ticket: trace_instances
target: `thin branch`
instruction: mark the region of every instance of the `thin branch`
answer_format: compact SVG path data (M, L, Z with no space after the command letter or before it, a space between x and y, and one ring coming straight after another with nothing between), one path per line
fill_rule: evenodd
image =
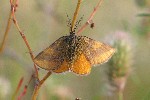
M42 85L45 81L52 73L50 70L39 83L35 88L33 93L32 96L32 100L36 100L36 99L38 95L39 90Z
M91 23L94 16L98 8L102 3L103 0L99 0L98 4L97 5L94 9L86 23L78 30L77 34L79 34L89 25L93 23Z
M34 60L34 56L28 42L24 34L21 30L16 19L16 17L17 16L13 15L13 20L14 24L17 28L17 29L19 32L25 43L29 51L30 57L31 55L32 60Z
M17 6L15 6L13 5L19 5L17 4L12 5L14 4L11 4L12 8L12 15L13 19L12 17L14 24L19 32L26 45L28 49L33 62L34 62L34 56L28 42L24 34L21 30L16 19L15 13L16 9ZM35 64L34 65L35 72L36 74L36 78L38 78L39 80L38 75L38 70ZM16 4L17 2L17 0L16 0Z
M1 54L4 49L5 44L8 34L9 31L11 26L11 20L13 13L12 15L12 10L10 10L9 17L7 23L7 24L4 35L1 46L0 47L0 52ZM10 0L11 3L17 2L14 0Z
M20 99L26 94L28 86L26 85L25 84L23 92L21 94L18 98L18 100L22 100Z
M9 18L8 23L4 37L4 39L2 45L0 49L2 52L2 50L4 47L4 43L5 43L8 32L9 28L10 30L11 19L12 19L14 24L19 32L26 45L28 49L33 62L34 62L33 59L34 61L34 56L27 40L24 34L21 30L16 19L15 12L18 5L18 0L14 1L16 0L10 0L11 8L10 14ZM36 98L38 94L38 92L40 88L45 81L52 73L50 72L48 72L45 76L39 83L37 87L35 89L33 93L33 97L32 95L33 100L36 100ZM32 79L32 76L31 79L29 81L28 85L25 85L23 92L21 94L18 98L18 100L19 100L26 94L27 90L29 84ZM15 93L13 98L15 98L16 95L19 90L19 89L21 86L23 79L21 79ZM38 71L38 70L35 64L34 65L35 70L36 74L36 78L38 79L39 82Z
M17 94L23 82L23 79L25 78L22 77L19 82L16 90L14 94L13 95L12 100L15 100Z
M25 85L22 93L18 96L18 100L22 100L21 99L26 93L29 85L34 76L34 75L35 74L31 75L30 80L29 80L27 85ZM14 100L14 99L13 98L13 100Z
M74 13L74 14L71 26L71 31L73 31L74 25L78 14L81 2L81 0L78 0L78 1L75 12Z

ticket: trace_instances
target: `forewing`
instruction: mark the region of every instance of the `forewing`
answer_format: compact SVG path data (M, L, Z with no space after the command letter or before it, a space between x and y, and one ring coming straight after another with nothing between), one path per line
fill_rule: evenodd
M69 65L67 61L65 59L62 64L58 67L53 70L53 72L58 73L62 73L68 71L69 71Z
M34 63L40 67L47 70L53 70L59 67L63 62L64 61L68 45L67 47L67 45L66 40L67 36L64 36L62 37L57 40L51 45L43 51L36 56L34 60Z
M108 45L92 39L85 36L80 36L81 40L85 42L81 42L84 43L84 54L90 63L92 65L101 64L108 61L114 53L115 51L115 49Z

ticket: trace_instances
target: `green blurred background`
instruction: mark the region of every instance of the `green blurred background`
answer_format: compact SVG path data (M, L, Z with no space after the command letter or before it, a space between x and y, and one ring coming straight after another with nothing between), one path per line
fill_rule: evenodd
M141 16L138 14L146 13L150 13L150 0L104 0L104 1L94 17L93 21L95 25L94 29L87 27L85 31L82 32L82 34L99 41L107 43L111 45L112 37L117 32L126 32L131 37L130 41L132 50L131 51L132 57L131 72L127 80L124 92L124 100L150 100L150 77L149 79L150 71L150 16ZM72 17L78 0L19 0L19 6L16 14L18 22L26 37L35 55L47 47L57 39L62 36L69 34L69 29L67 26L67 22L66 12L72 20ZM80 76L69 72L62 74L54 74L50 76L42 87L39 94L39 100L73 100L77 97L82 99L80 100L117 100L117 94L110 94L106 86L107 82L107 78L106 69L109 65L106 63L102 65L98 65L98 67L93 67L91 73L87 76ZM23 91L23 87L28 81L30 77L33 72L33 63L28 52L28 50L16 28L13 24L12 24L5 46L4 52L0 55L0 100L10 100L14 92L21 77L24 77L23 85L18 95ZM0 43L3 37L8 18L8 16L10 9L9 0L0 0ZM88 18L91 13L98 2L98 0L84 0L81 5L81 10L80 8L78 19L84 15L83 21L81 23L82 26ZM29 100L32 94L33 88L33 81L29 87L27 93L23 99L25 100ZM45 75L47 71L40 69L39 73L41 78Z

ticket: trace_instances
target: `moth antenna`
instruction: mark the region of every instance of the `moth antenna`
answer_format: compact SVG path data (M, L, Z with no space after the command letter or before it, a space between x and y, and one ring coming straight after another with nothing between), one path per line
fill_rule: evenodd
M73 30L75 32L76 29L78 29L78 25L80 25L82 20L83 20L83 17L84 15L81 17L80 18L78 21L77 20L75 26Z
M68 14L66 12L67 19L66 23L67 21L67 25L70 29L71 27L71 19L70 19Z

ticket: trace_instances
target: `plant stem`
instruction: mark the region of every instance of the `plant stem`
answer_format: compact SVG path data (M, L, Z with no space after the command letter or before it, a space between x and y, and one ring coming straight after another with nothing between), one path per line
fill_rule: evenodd
M123 100L123 93L124 92L120 91L118 93L118 100Z
M22 77L20 80L16 90L12 97L12 100L15 100L17 94L23 82L24 78Z
M91 22L98 8L101 4L103 0L99 0L99 1L97 5L94 9L89 18L83 26L78 30L77 34L80 34L85 28L87 26L90 24L91 24Z
M42 85L45 81L52 73L50 70L39 83L35 88L32 96L32 100L36 100L36 99L38 95L39 90Z
M21 30L16 19L16 17L14 13L14 11L12 11L13 15L13 20L14 24L19 32L27 47L29 51L29 53L33 62L34 62L34 56L31 49L29 44L24 34ZM39 79L38 72L38 70L35 64L34 65L35 72L36 74L36 78Z
M78 1L75 12L74 13L73 19L71 25L71 31L73 31L74 25L75 22L78 14L81 2L81 0L78 0Z
M8 34L9 31L11 26L11 20L13 13L12 15L12 10L10 10L9 17L7 23L7 24L4 35L1 46L0 47L0 52L1 54L4 49L5 44ZM13 0L12 3L13 1L13 3L17 1Z

